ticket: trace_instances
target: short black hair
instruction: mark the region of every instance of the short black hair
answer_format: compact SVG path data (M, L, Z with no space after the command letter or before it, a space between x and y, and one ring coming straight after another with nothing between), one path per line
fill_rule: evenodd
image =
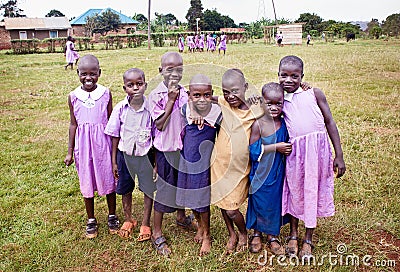
M302 72L303 70L304 64L302 60L298 57L293 55L289 55L284 57L280 60L279 67L279 71L281 67L281 66L287 64L291 64L299 66L301 69Z
M284 90L282 86L278 83L274 82L270 82L264 85L263 84L262 91L262 95L264 98L266 94L270 92L275 92L284 94Z

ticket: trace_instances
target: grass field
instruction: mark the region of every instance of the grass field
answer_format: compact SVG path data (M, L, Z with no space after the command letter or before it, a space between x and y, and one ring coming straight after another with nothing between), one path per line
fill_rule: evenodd
M280 266L274 259L274 266L258 264L259 255L248 253L224 256L227 233L218 209L213 206L211 227L213 243L211 254L201 258L197 256L199 246L192 242L194 234L177 228L174 215L165 216L164 231L174 253L169 260L158 256L149 242L139 243L135 240L138 234L137 228L131 241L108 235L106 222L107 208L105 198L95 197L95 212L100 225L98 238L91 240L84 239L86 216L75 167L66 168L63 162L67 149L69 118L67 96L79 83L76 71L64 71L65 60L63 54L16 55L0 54L0 103L1 107L0 144L2 148L0 175L0 271L187 271L213 271L298 270L309 271L310 267ZM337 247L346 245L346 251L341 251L342 265L338 257L332 267L327 259L320 265L311 266L312 270L355 271L400 271L400 144L400 41L359 41L354 42L318 43L311 47L301 46L266 46L260 40L254 43L229 45L226 57L207 53L183 54L184 64L204 64L242 69L248 80L259 90L264 83L277 80L277 71L280 58L289 54L299 55L305 61L305 75L304 80L324 90L340 132L347 170L344 177L336 181L335 193L336 215L319 221L315 234L315 255L319 257L338 254ZM155 48L150 51L141 48L134 49L87 51L79 54L91 53L99 58L102 70L99 83L110 88L114 98L114 105L124 97L122 89L122 73L130 67L143 68L148 81L156 77L161 55L165 52L177 48ZM142 194L135 189L134 200L134 216L141 220ZM351 255L360 257L360 266L346 265L345 258ZM371 254L370 266L363 265L362 258ZM121 199L119 195L117 213L122 220ZM282 230L282 239L289 234L286 225Z

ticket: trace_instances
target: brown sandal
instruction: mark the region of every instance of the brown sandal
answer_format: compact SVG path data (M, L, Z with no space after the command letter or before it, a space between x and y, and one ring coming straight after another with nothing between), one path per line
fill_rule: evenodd
M133 237L131 235L131 234L133 230L137 225L137 221L135 220L131 221L125 221L120 229L119 228L118 234L121 238L126 239Z
M290 256L297 256L298 250L298 245L294 246L296 247L290 247L287 245L285 250L287 255ZM292 240L296 240L297 244L298 244L298 237L296 236L290 236L286 238L286 241L287 243Z
M277 238L273 237L267 241L268 246L270 250L273 254L278 256L283 255L285 255L285 251L281 244L281 243ZM271 244L275 242L279 245L279 248L273 248Z
M137 241L139 242L146 241L151 239L151 233L152 235L151 228L148 226L142 226L140 227L140 231Z

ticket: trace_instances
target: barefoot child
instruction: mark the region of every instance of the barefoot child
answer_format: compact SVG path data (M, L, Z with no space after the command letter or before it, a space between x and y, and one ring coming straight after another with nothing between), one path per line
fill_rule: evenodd
M275 255L283 255L285 252L280 242L277 237L283 224L281 215L282 207L282 193L285 170L285 156L289 155L291 151L291 144L287 143L289 138L285 123L282 116L282 111L284 99L284 92L282 87L277 83L267 83L262 88L262 95L264 99L263 103L265 115L254 122L251 128L250 142L249 151L250 149L251 170L249 175L250 185L246 218L246 228L254 230L249 246L250 253L259 253L262 249L262 233L267 234L267 243L271 251Z
M312 256L313 245L312 240L313 232L317 225L317 218L333 216L335 211L333 198L334 188L334 170L337 178L341 177L345 172L345 167L338 129L332 115L324 93L318 88L304 91L300 86L303 76L303 61L296 56L286 56L280 60L278 76L279 82L286 92L283 110L293 152L287 157L286 176L283 191L282 214L290 214L290 236L287 248L288 254L297 255L298 251L298 225L299 219L305 222L306 231L299 255L299 259ZM335 157L333 161L329 138L332 142L335 153Z
M136 226L137 222L132 216L132 193L135 186L134 178L137 174L139 185L139 190L144 193L144 205L143 216L138 241L142 241L149 240L151 236L150 219L153 202L153 194L155 190L155 184L152 177L153 169L148 156L148 153L152 145L151 133L152 125L151 116L148 107L147 101L144 95L147 85L143 71L137 68L133 68L126 71L123 76L124 83L123 88L127 95L127 97L116 105L113 110L105 130L105 134L112 136L112 158L113 172L117 182L116 194L122 195L122 202L125 220L121 228L118 233L121 238L130 238L133 230Z
M221 121L222 116L220 107L216 104L212 103L212 96L213 92L211 82L209 78L201 74L197 74L191 79L189 87L189 102L182 107L182 114L184 118L185 126L182 133L183 149L181 153L176 200L177 204L186 207L191 208L196 218L199 225L197 233L194 239L196 243L201 243L201 247L199 255L202 256L209 253L211 248L210 233L210 169L209 171L211 153L214 145L217 128ZM203 125L197 125L191 116L201 116L203 120Z
M101 73L98 59L92 55L85 55L81 60L78 66L77 73L82 85L69 94L68 101L70 112L69 140L68 145L68 152L64 161L67 166L73 163L73 157L75 154L75 163L79 178L81 192L84 198L85 205L88 218L86 230L86 237L90 239L96 237L98 233L98 228L97 221L94 215L94 194L95 190L101 196L106 195L109 213L108 218L108 226L110 234L117 233L119 226L119 221L115 214L116 208L115 182L112 170L111 153L111 139L108 135L104 134L104 130L112 110L112 97L109 89L96 83Z
M152 241L158 253L165 256L169 255L171 251L162 232L162 222L164 213L171 213L177 211L176 224L189 229L192 225L191 217L186 217L184 208L176 206L176 190L180 153L182 146L182 141L180 135L183 128L183 119L180 112L181 108L188 100L187 90L178 84L182 78L183 68L183 60L180 54L176 52L167 52L162 57L159 71L163 77L163 81L150 93L148 98L150 111L154 122L154 140L153 144L155 149L156 163L158 177L156 183L157 191L154 203L154 231L152 235Z
M223 97L218 97L218 102L221 107L223 119L221 124L221 128L217 137L213 153L216 159L211 166L211 180L212 186L211 190L212 202L221 209L221 212L228 230L229 235L229 239L226 246L226 253L229 254L235 251L244 251L247 247L247 231L243 215L239 210L240 207L247 197L248 193L248 176L250 169L248 143L253 122L264 114L263 109L258 105L254 105L250 106L245 100L245 95L248 85L242 72L238 69L229 69L224 74L222 78L222 83ZM239 231L238 236L235 231L234 226L235 224Z

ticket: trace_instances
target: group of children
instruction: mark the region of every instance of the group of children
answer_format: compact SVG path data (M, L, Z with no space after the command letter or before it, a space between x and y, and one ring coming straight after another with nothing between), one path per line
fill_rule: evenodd
M151 240L159 255L169 256L171 250L163 233L162 226L164 214L176 212L176 225L197 231L194 240L201 245L199 256L207 254L211 251L210 218L210 204L219 207L229 235L226 247L226 254L247 250L249 244L250 252L259 252L262 248L262 233L266 234L268 247L275 255L288 254L302 257L312 255L312 235L317 223L317 218L334 215L333 194L334 170L338 178L344 174L345 168L339 134L323 92L316 88L302 89L303 61L295 56L287 56L280 60L278 78L280 83L268 83L262 87L262 96L246 100L245 95L248 85L242 72L238 69L227 69L222 78L223 97L214 96L211 81L206 75L198 74L192 77L187 89L179 84L183 73L183 58L178 52L167 52L162 56L159 71L164 79L146 98L144 94L147 87L144 72L137 68L128 69L123 76L123 88L127 96L112 109L112 99L109 89L97 83L101 70L97 58L91 54L82 57L78 67L78 75L82 85L69 94L70 119L68 153L65 159L66 166L72 165L74 156L88 218L85 237L92 238L97 236L98 226L94 214L94 193L106 195L109 210L108 225L110 233L116 233L123 238L129 238L138 222L132 217L132 194L137 176L139 188L144 193L144 208L138 241ZM285 250L278 238L281 226L290 221L290 236ZM116 209L116 193L122 195L124 222L120 229ZM298 252L298 220L304 221L306 230L300 252ZM246 219L239 209L247 198L248 204ZM332 162L329 137L336 153ZM186 216L185 208L191 209L194 216ZM151 213L154 207L153 230L150 223ZM248 229L253 231L248 242Z
M188 35L186 38L186 44L188 51L192 53L196 51L202 52L206 49L207 52L214 52L218 48L219 55L222 50L225 56L227 46L227 36L223 31L219 37L214 33L209 33L205 36L203 33L192 35ZM181 33L178 38L178 51L182 54L184 52L185 44L185 38Z

